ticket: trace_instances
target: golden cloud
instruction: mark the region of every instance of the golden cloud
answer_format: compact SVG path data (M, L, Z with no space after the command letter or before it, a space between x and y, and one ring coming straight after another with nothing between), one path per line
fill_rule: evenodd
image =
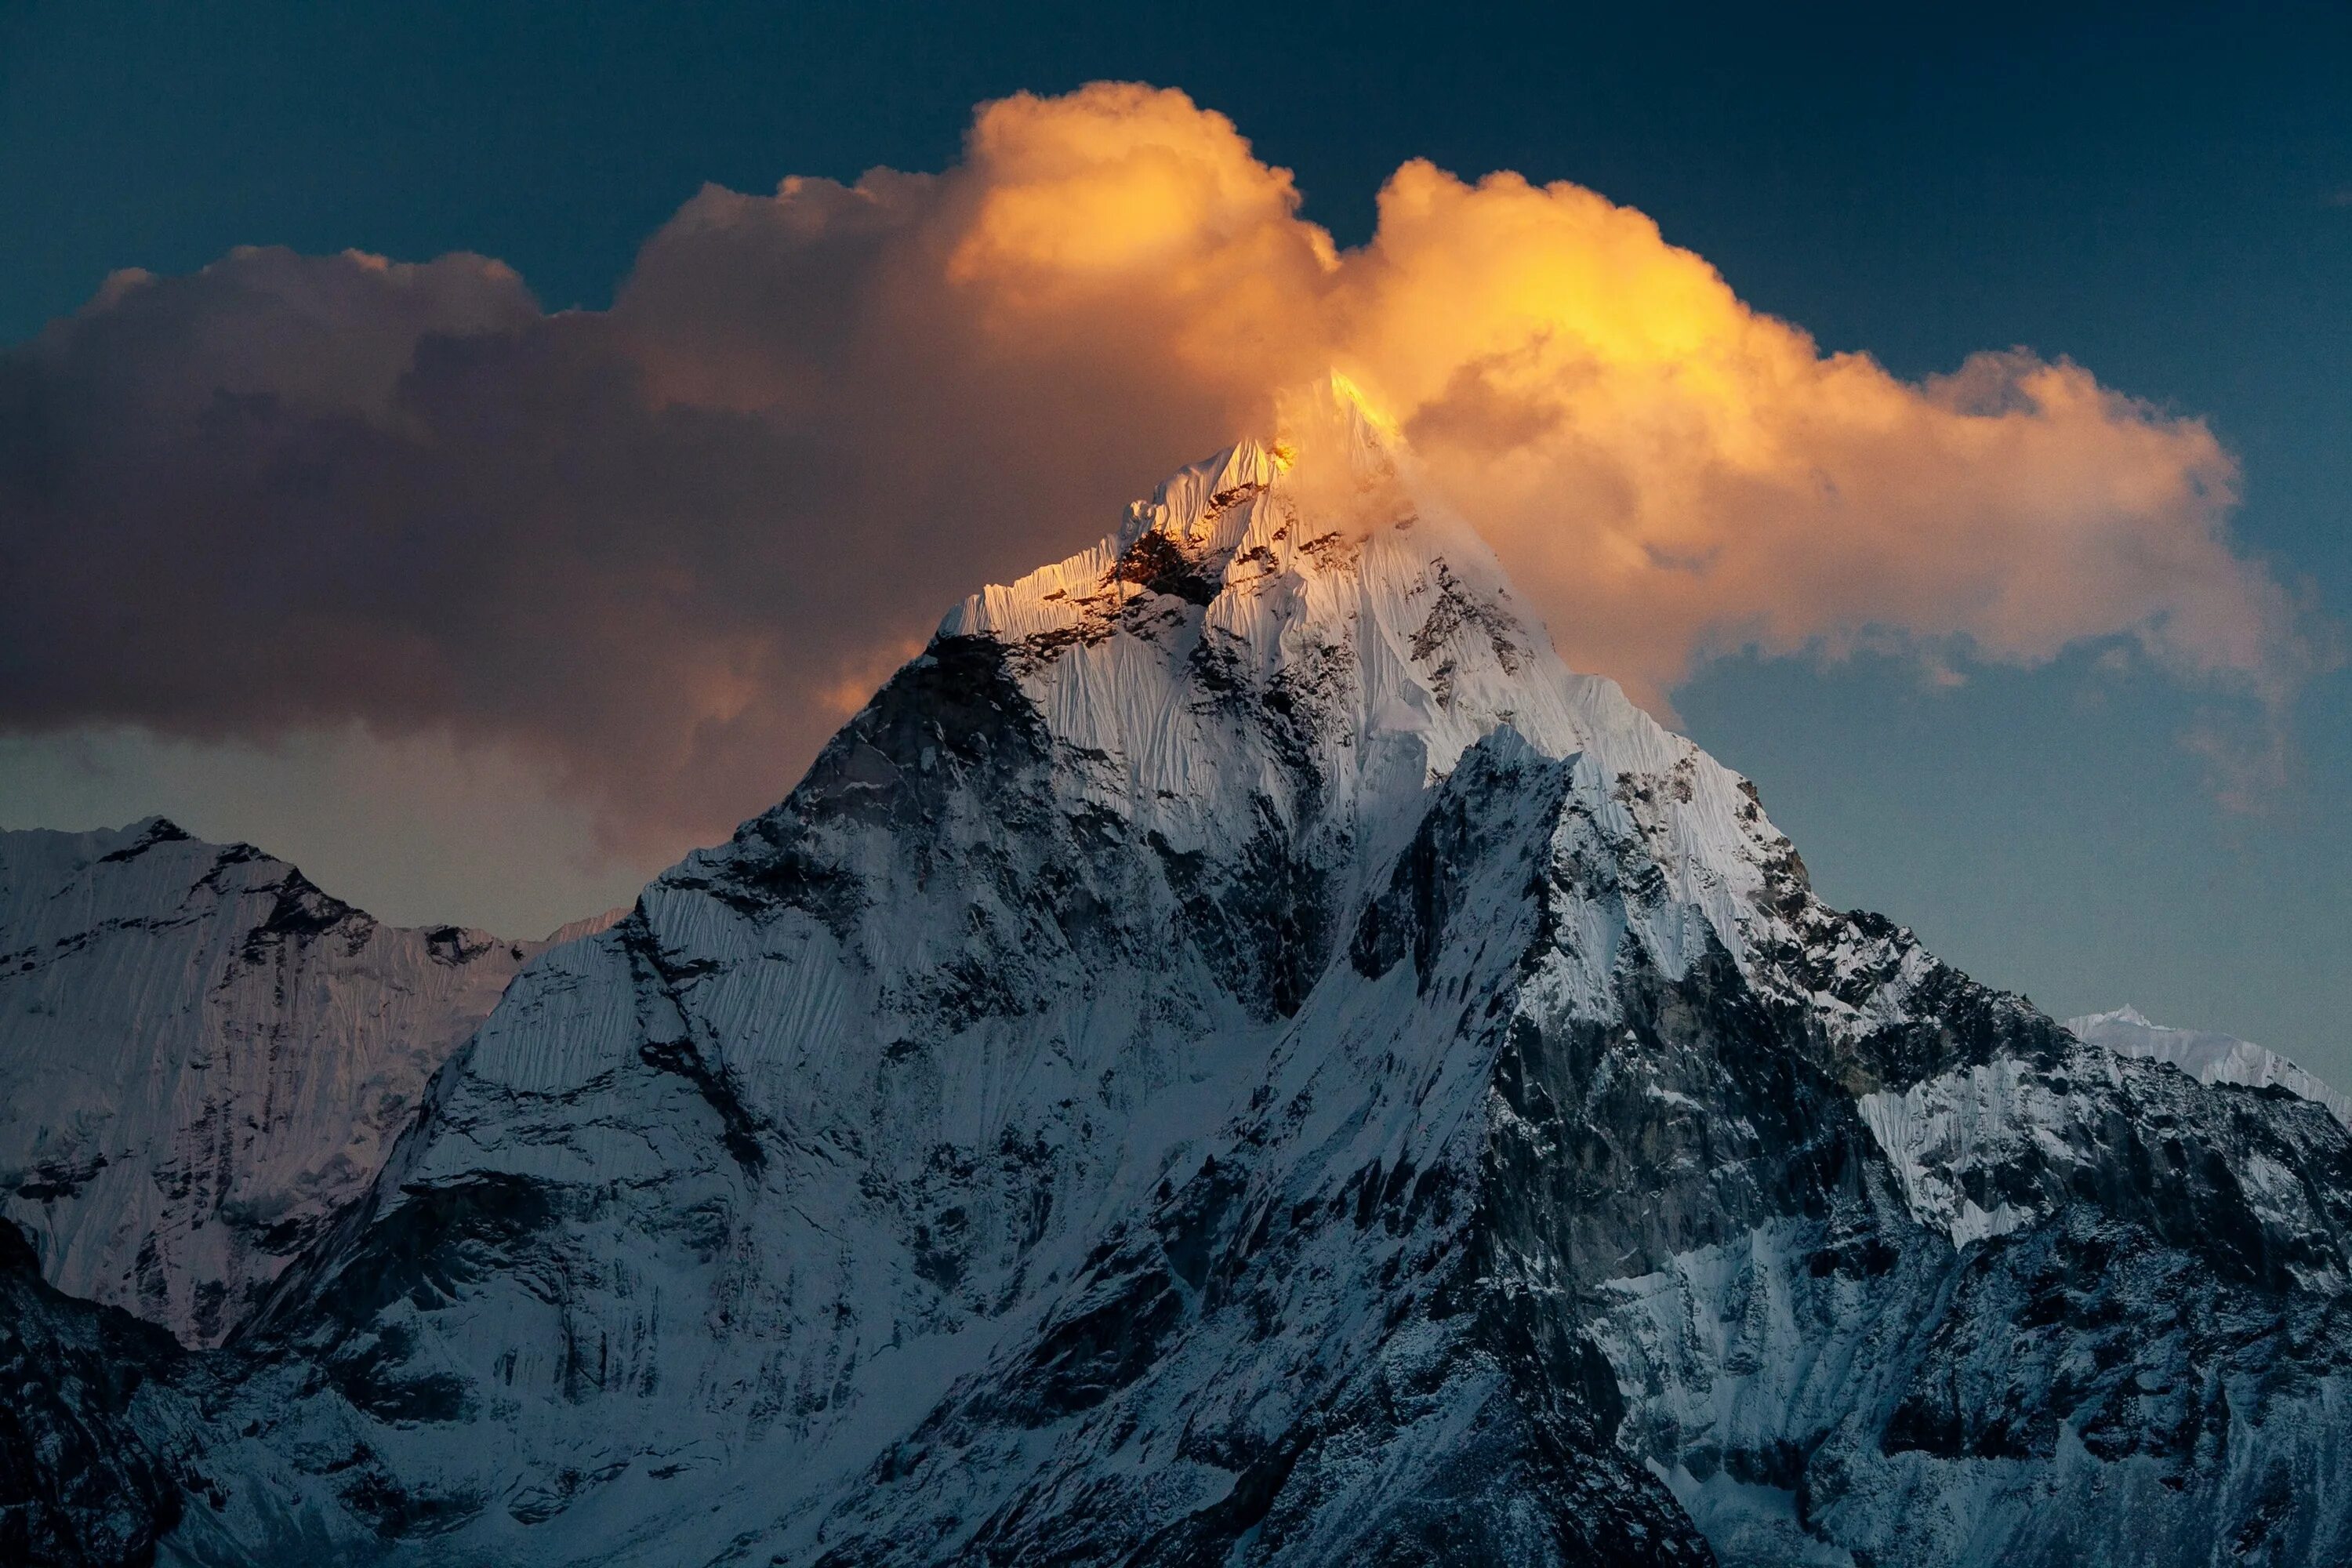
M43 435L0 447L0 502L17 523L0 545L0 724L21 732L103 721L216 738L344 722L496 742L538 758L632 844L680 847L772 801L836 721L844 700L964 591L1076 548L1165 470L1269 424L1285 390L1339 371L1402 429L1426 481L1484 531L1574 665L1616 677L1657 707L1708 656L1907 644L1935 661L2041 662L2084 642L2129 637L2179 676L2282 704L2303 662L2293 605L2228 534L2238 477L2212 433L2019 349L1977 355L1948 376L1908 383L1756 310L1643 215L1578 186L1404 164L1382 188L1372 239L1348 251L1303 217L1292 174L1259 160L1234 123L1171 90L1100 83L1060 98L1018 96L981 107L959 164L936 176L875 170L853 184L793 177L768 196L706 188L650 239L611 311L541 314L510 270L476 257L422 265L242 250L192 279L125 278L40 340L0 358L0 425Z

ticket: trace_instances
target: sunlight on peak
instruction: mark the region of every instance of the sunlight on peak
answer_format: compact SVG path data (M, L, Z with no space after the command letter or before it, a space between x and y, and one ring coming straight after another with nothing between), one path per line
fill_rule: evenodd
M1398 421L1380 408L1356 382L1340 371L1333 369L1328 372L1328 383L1331 395L1342 408L1352 409L1384 439L1401 439L1402 427Z
M1343 435L1343 446L1400 450L1405 445L1401 424L1382 410L1355 380L1336 368L1328 371L1324 378L1292 389L1276 399L1276 434L1265 447L1279 472L1289 472L1298 463L1303 449L1320 446L1323 436Z

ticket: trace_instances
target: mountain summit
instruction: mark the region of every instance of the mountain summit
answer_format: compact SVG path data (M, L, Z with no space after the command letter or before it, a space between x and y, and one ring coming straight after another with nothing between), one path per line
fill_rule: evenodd
M112 832L0 832L0 1213L35 1230L44 1276L62 1290L126 1309L195 1346L215 1345L257 1301L278 1272L372 1183L434 1071L483 1020L520 965L547 944L509 942L469 928L394 928L320 890L295 868L250 846L205 844L161 816Z
M158 1365L117 1424L181 1492L146 1514L165 1559L184 1562L1339 1564L2302 1563L2352 1553L2346 1379L2352 1137L2321 1106L2105 1050L1940 963L1889 921L1824 908L1748 785L1598 679L1568 672L1470 529L1417 491L1409 458L1343 397L1284 442L1248 443L1175 475L1095 549L971 598L839 733L784 803L661 876L615 927L540 955L439 1073L383 1171L214 1353Z

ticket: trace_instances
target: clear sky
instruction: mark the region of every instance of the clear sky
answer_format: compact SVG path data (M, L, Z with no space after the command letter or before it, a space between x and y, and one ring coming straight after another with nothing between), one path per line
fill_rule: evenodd
M1654 218L1668 241L1706 258L1746 302L1915 381L2015 344L2210 428L2239 465L2233 539L2292 595L2318 663L2293 682L2282 767L2236 789L2196 746L2221 699L2093 641L2031 667L1885 654L1714 657L1670 691L1679 722L1726 762L1755 777L1832 901L1885 910L1969 970L2063 1014L2133 1002L2160 1020L2246 1035L2352 1086L2352 679L2326 655L2352 589L2352 9L2332 6L1996 8L1894 16L1884 8L1342 6L457 5L5 5L0 28L0 343L30 341L125 267L176 278L249 244L420 260L463 250L503 260L547 310L607 308L644 244L706 184L766 194L785 175L950 168L982 100L1111 78L1175 86L1234 121L1261 160L1296 171L1307 217L1348 247L1372 237L1375 192L1405 159L1577 183ZM83 826L165 809L210 837L246 837L301 862L331 888L394 919L465 918L521 933L621 899L657 861L641 846L600 857L586 812L562 785L486 743L373 740L332 712L279 742L226 708L175 739L79 721L69 704L12 716L0 744L0 825ZM36 473L53 437L25 404L0 449ZM1105 520L1069 521L1073 547Z

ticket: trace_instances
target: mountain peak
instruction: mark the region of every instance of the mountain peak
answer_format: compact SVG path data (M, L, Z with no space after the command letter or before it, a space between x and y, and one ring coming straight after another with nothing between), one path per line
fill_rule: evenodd
M187 1560L762 1561L901 1568L980 1562L1541 1564L2200 1561L2222 1540L2277 1561L2337 1561L2352 1527L2337 1492L2268 1480L2342 1470L2340 1298L2352 1270L2345 1130L2284 1095L2227 1090L2088 1043L1936 961L1891 921L1824 908L1744 781L1557 656L1474 531L1417 486L1412 459L1362 398L1335 380L1285 430L1181 470L1090 551L971 598L840 731L782 804L661 876L611 928L546 952L344 1173L365 1192L308 1217L310 1244L194 1386L159 1380L142 1416L221 1482L189 1516ZM235 972L257 1001L338 979L349 943L296 931ZM197 1129L233 1128L285 1096L265 1081L204 1107ZM154 882L174 931L185 887L147 859L104 872ZM78 983L92 1005L146 994L104 969ZM369 995L329 991L327 1013L375 1017Z
M1475 528L1421 484L1404 445L1342 377L1290 402L1282 439L1244 442L1175 472L1093 549L969 598L941 622L939 637L1001 648L1003 665L1056 741L1092 759L1100 802L1187 854L1230 836L1234 825L1270 819L1293 837L1331 831L1360 871L1411 830L1429 790L1484 738L1507 727L1549 759L1584 758L1600 793L1630 802L1727 952L1748 952L1739 930L1759 915L1769 868L1796 862L1742 780L1638 709L1612 680L1569 671Z
M121 837L142 843L160 843L192 839L193 836L170 818L159 814L152 815L128 825L119 831Z
M2276 1086L2326 1107L2347 1125L2352 1125L2352 1097L2327 1084L2284 1055L2226 1034L2176 1028L2156 1023L2129 1005L2112 1011L2068 1019L2065 1026L2082 1040L2120 1055L2164 1062L2207 1084L2224 1083L2256 1088Z
M943 637L988 636L1008 644L1055 637L1094 621L1104 634L1131 604L1164 591L1205 605L1223 585L1209 574L1229 563L1251 513L1244 503L1269 490L1286 466L1267 445L1247 438L1207 459L1184 467L1162 483L1150 500L1133 502L1119 528L1089 549L1030 573L1008 585L985 586L947 615L938 631Z
M491 1007L520 966L541 948L454 927L394 928L320 891L297 868L248 845L206 843L159 816L113 830L0 832L0 1058L15 1067L0 1105L0 1216L31 1227L51 1284L133 1312L196 1345L217 1342L281 1269L363 1187L422 1098L428 1077Z
M1278 524L1259 538L1250 536L1260 511L1249 503L1279 490L1294 503L1311 497L1318 516L1333 515L1360 536L1385 523L1412 524L1422 510L1401 485L1397 459L1404 451L1402 435L1344 375L1337 374L1280 399L1276 435L1248 437L1170 475L1150 499L1131 503L1119 527L1090 549L1031 573L1007 585L991 585L970 596L941 621L940 636L990 635L1005 641L1067 629L1092 611L1116 613L1131 600L1167 591L1204 605L1226 584L1226 574L1237 559L1246 567L1270 567L1287 532Z

